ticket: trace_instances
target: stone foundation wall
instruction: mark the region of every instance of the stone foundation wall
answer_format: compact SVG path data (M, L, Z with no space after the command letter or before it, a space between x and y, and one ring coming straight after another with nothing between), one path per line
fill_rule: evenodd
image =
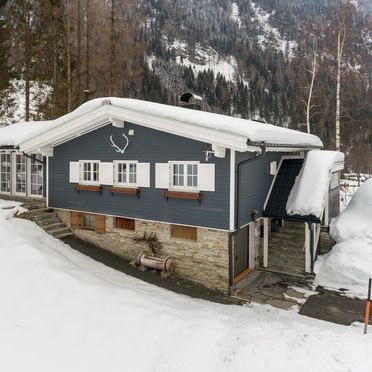
M209 288L220 291L226 294L228 293L229 263L228 254L228 232L203 228L197 228L197 241L172 238L170 230L171 224L135 220L135 231L114 228L114 217L106 216L106 234L99 234L91 230L81 229L74 230L74 234L78 237L91 243L97 245L118 255L131 260L135 259L143 252L150 253L148 247L143 243L138 243L134 242L133 237L138 236L143 236L144 232L150 233L155 232L163 247L159 255L161 257L171 256L175 261L175 275L201 284ZM55 211L64 223L70 227L70 212L56 209Z

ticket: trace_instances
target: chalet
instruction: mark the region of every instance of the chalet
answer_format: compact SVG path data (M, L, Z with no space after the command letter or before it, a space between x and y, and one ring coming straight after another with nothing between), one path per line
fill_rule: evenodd
M132 238L154 232L163 246L160 256L171 256L175 261L175 274L226 293L231 291L235 281L251 269L279 270L299 275L311 274L319 250L320 234L328 225L331 218L339 212L339 173L343 165L343 156L339 153L320 151L323 145L320 139L316 136L268 124L196 110L131 99L117 98L102 98L87 102L73 112L53 121L42 123L20 123L0 130L1 193L46 199L46 203L77 236L126 258L135 259L145 249ZM191 95L185 98L190 107L197 108L198 96L193 103ZM296 254L296 260L288 260L286 255ZM306 209L302 204L304 200L310 202ZM287 241L279 242L287 236Z

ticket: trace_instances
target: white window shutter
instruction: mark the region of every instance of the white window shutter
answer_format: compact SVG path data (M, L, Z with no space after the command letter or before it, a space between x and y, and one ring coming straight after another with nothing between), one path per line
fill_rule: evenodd
M70 162L69 165L69 182L72 183L79 183L80 173L80 166L79 162Z
M215 191L215 164L199 164L198 169L198 187L200 191Z
M168 189L169 187L170 178L169 171L169 164L167 163L156 163L155 170L155 179L156 177L155 183L155 187L158 188Z
M113 176L114 172L113 167L113 163L111 162L100 162L99 167L99 178L100 184L105 185L113 185Z
M150 187L150 163L137 163L137 183L138 187Z

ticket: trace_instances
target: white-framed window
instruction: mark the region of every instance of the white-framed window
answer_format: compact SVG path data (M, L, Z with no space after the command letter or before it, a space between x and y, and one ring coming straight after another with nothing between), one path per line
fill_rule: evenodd
M125 187L137 187L138 169L138 161L114 161L114 186Z
M79 162L80 166L80 174L79 183L83 184L92 185L99 185L100 183L99 171L100 165L100 161L83 160Z
M189 161L185 162L184 161L180 162L170 162L170 188L173 190L198 191L199 164L199 162L193 161Z
M330 189L332 190L338 187L339 185L339 173L337 172L331 174Z
M9 153L1 153L0 156L0 192L5 193L10 193L11 191L11 154Z

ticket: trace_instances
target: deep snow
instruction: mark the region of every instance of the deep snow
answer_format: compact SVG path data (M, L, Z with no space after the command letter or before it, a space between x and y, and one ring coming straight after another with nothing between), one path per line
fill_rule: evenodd
M346 209L335 219L331 221L330 232L333 238L337 243L329 253L319 258L315 266L316 277L315 282L326 287L339 289L342 288L348 289L349 294L362 298L367 298L368 279L372 276L372 179L369 179L356 191Z
M70 372L153 371L166 372L191 371L210 372L248 371L333 371L369 371L371 366L372 334L363 337L361 325L345 327L308 318L291 311L284 311L261 305L240 307L233 305L221 305L176 294L125 275L90 259L50 236L30 221L8 217L10 210L2 211L0 202L0 354L0 370L8 372Z

